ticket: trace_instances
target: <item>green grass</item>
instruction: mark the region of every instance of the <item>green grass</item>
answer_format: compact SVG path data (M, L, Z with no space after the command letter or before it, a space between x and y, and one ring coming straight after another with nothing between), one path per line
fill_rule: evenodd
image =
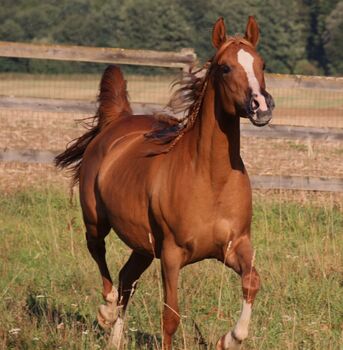
M100 349L105 347L108 335L97 326L95 319L98 304L102 302L100 278L95 264L91 259L86 248L79 204L70 204L68 194L54 189L3 194L0 198L0 235L1 239L0 260L0 349ZM257 199L255 203L253 234L256 251L256 265L262 277L262 287L255 304L249 339L244 345L244 349L339 349L342 341L343 309L343 222L342 213L334 206L329 203L317 206L292 202L276 202ZM202 349L195 340L198 334L194 326L195 321L209 345L207 349L213 349L215 341L233 326L239 315L241 302L240 280L232 271L213 261L208 260L185 268L182 273L179 288L182 323L175 338L175 349ZM157 260L143 276L128 311L126 329L127 343L124 349L152 349L155 342L160 340L161 288L159 264ZM129 256L130 250L112 234L107 240L109 264L115 279L120 268Z

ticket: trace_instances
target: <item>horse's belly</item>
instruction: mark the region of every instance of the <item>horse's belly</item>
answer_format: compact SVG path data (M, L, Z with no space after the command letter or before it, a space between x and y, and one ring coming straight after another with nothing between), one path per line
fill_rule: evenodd
M110 220L111 225L118 237L129 247L133 250L141 253L145 255L153 256L158 255L156 251L155 240L150 232L149 228L143 223L138 223L135 225L129 225L126 223L122 224L118 217L111 217Z

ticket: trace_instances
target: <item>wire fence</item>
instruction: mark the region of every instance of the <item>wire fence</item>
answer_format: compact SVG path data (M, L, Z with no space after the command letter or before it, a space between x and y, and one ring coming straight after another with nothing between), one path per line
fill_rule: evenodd
M89 64L92 69L82 74L26 74L14 72L0 74L0 150L43 150L55 152L62 150L69 141L85 132L78 120L93 116L96 109L96 101L101 73L94 73L94 64ZM343 165L341 161L343 146L341 141L307 140L267 139L242 136L242 156L251 175L328 177L343 178ZM273 96L276 103L272 124L277 125L289 125L322 128L343 128L343 78L312 77L266 74L267 89ZM182 76L182 70L178 68L145 68L144 75L123 67L127 83L131 103L156 104L156 109L162 108L168 101L172 93L171 84ZM0 187L5 188L29 181L55 181L56 172L51 165L36 165L17 162L0 162ZM69 111L65 109L59 110L58 106L67 102L71 104ZM49 101L51 107L47 108L43 101ZM15 105L8 105L8 101L15 101ZM87 103L88 108L80 108ZM98 64L102 69L106 65ZM249 123L246 119L242 123Z
M267 87L270 92L273 96L276 102L276 107L273 123L280 124L319 127L343 128L343 78L301 76L272 74L268 74L266 79Z
M80 100L89 101L96 101L101 74L53 75L25 74L15 73L7 74L0 74L0 96L43 98L50 99ZM168 74L152 75L136 75L130 74L125 77L127 79L128 89L131 101L136 102L154 103L163 105L167 103L171 92L171 83L181 77L180 70L173 69L169 69Z
M285 76L268 74L266 77L267 89L273 95L276 105L273 120L273 124L321 127L343 128L343 78ZM96 101L101 74L55 75L36 75L10 73L0 74L0 97L18 97L92 101ZM133 74L126 75L129 95L132 102L153 103L163 106L168 102L172 91L171 84L180 77L180 70L174 69L169 69L165 74L153 74L148 76Z

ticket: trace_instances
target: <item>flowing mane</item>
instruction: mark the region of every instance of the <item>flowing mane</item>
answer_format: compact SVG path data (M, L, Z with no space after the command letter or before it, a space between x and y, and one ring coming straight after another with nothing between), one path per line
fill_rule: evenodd
M217 62L222 53L232 44L242 44L252 47L251 43L241 36L237 35L235 36L227 36L226 41L213 57L206 62L201 68L191 67L189 71L179 80L173 83L172 87L179 85L180 86L173 94L166 107L174 114L182 113L183 117L179 119L167 113L156 113L154 116L158 123L154 130L145 134L145 137L160 145L169 145L158 153L167 153L173 148L186 132L190 130L194 125L199 113L205 93L210 73L213 67Z
M167 113L156 113L154 116L158 123L154 130L145 134L146 138L151 140L156 143L163 145L168 144L168 148L161 150L161 153L168 153L185 133L193 127L200 109L208 81L209 72L211 67L211 60L208 60L201 68L191 67L189 71L179 80L173 83L171 87L180 86L173 94L166 107L173 114L183 113L181 118L177 118Z

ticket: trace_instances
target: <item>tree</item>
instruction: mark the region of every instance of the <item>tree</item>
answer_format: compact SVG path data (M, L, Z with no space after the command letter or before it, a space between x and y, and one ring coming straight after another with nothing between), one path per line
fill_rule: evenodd
M190 0L178 0L177 2L181 8L189 30L185 33L188 37L189 46L194 48L199 58L203 61L209 58L214 52L211 42L211 33L214 22L216 20L216 16L213 12L214 8L212 0L200 0L196 1Z
M284 1L276 0L259 1L258 10L258 21L261 31L261 42L258 48L266 62L267 71L281 73L293 73L298 62L306 58L305 46L306 42L306 38L304 35L304 23L300 15L300 11L299 2L295 0Z
M84 35L85 28L88 21L88 17L92 12L91 2L87 0L74 0L76 1L66 2L61 8L61 10L58 16L59 20L57 24L51 30L54 41L60 43L65 43L77 45L85 45L89 44L88 37Z
M343 2L339 2L335 8L327 18L325 22L326 26L326 30L323 34L323 38L324 46L327 62L327 67L330 74L337 75L343 75Z
M306 54L309 61L315 62L318 66L322 68L327 75L329 72L328 64L329 64L327 57L326 52L324 45L324 40L326 28L326 19L327 17L335 7L340 0L303 0L303 4L307 7L307 17L305 18L306 28L305 26L306 40Z
M123 47L132 48L152 49L161 50L174 50L189 46L189 28L182 11L179 5L175 2L167 0L157 0L153 1L139 0L130 1L126 8L126 28L124 37L122 41Z
M336 74L342 74L342 0L246 0L243 4L241 0L128 0L124 1L118 0L44 0L1 0L2 8L0 15L0 40L71 44L80 45L151 49L162 50L177 50L183 47L193 47L201 61L210 58L214 52L211 42L212 27L218 16L224 16L229 34L244 33L248 15L254 15L261 28L261 40L258 48L267 63L267 71L282 73L298 73L317 74L321 72ZM85 67L97 69L98 65L1 58L0 63L0 70L19 70L39 72L83 71Z

